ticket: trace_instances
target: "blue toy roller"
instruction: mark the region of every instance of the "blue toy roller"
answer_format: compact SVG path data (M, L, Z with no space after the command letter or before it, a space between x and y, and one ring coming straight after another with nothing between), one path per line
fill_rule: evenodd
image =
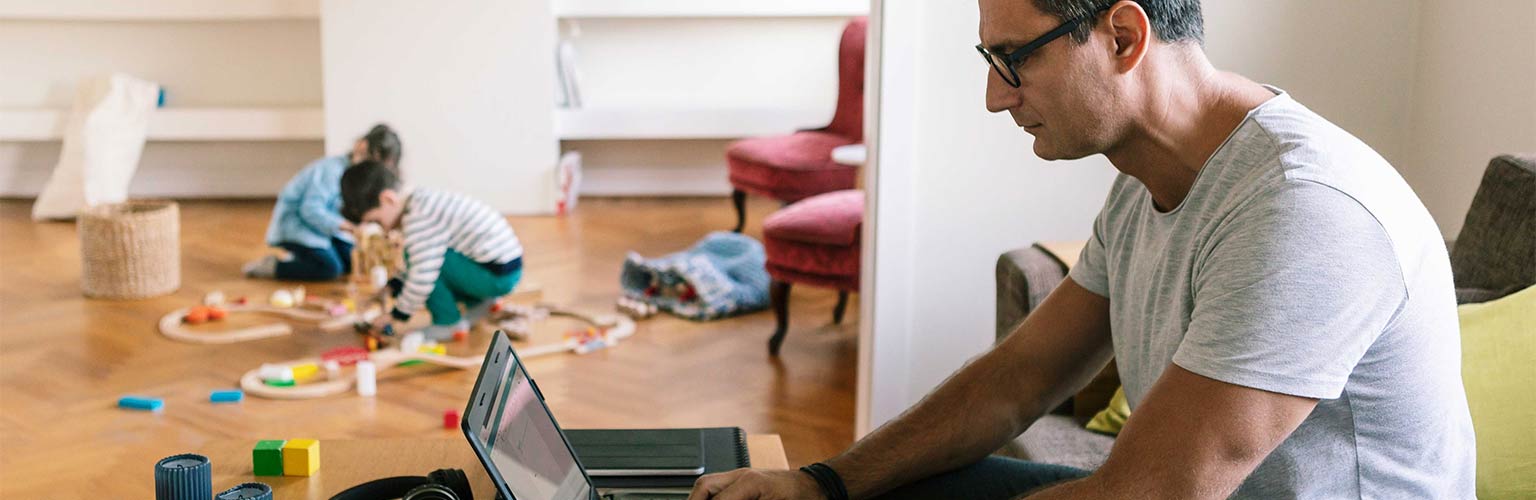
M164 407L164 401L160 399L136 396L124 396L118 400L118 406L121 408L156 412L161 411Z

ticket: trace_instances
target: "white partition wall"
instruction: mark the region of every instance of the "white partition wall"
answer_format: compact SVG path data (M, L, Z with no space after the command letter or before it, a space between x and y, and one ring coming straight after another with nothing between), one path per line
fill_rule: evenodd
M856 432L861 435L899 414L972 356L987 348L993 336L993 270L998 254L1037 240L1085 238L1114 173L1103 157L1069 162L1043 162L1032 155L1030 138L1005 115L992 115L983 108L987 67L974 50L978 14L974 3L882 1L878 8L881 34L878 83L879 109L871 180L873 209L866 213L868 258L861 302L873 304L864 315L861 350L860 405Z
M386 122L399 130L404 147L402 171L411 183L463 192L508 213L532 214L553 212L555 195L554 169L558 147L553 125L554 66L554 24L548 3L537 1L467 0L448 2L423 2L411 0L323 0L321 10L326 150L343 150L375 122Z

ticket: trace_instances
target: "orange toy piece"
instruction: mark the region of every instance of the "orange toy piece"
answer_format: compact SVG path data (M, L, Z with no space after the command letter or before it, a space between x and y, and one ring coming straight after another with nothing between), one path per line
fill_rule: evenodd
M209 307L200 305L190 308L184 317L184 321L189 324L200 324L209 320L210 316Z
M208 313L208 319L214 321L221 320L227 317L228 311L220 307L211 306L207 307Z

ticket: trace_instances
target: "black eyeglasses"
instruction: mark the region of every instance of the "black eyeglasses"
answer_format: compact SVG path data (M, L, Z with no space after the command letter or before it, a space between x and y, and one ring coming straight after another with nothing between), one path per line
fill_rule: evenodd
M975 48L1007 84L1017 89L1022 83L1015 69L1020 64L1032 53L1048 43L1075 30L1081 23L1109 9L1105 8L1089 15L1076 18L1069 20L1047 33L1006 54L995 53L979 44Z

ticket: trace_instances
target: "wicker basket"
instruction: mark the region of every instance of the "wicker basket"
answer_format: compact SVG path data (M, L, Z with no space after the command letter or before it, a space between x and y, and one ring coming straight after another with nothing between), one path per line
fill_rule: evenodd
M77 219L82 261L82 290L87 297L113 299L137 299L167 294L176 291L180 284L179 210L176 203L168 201L133 201L124 203L98 206L83 211Z

